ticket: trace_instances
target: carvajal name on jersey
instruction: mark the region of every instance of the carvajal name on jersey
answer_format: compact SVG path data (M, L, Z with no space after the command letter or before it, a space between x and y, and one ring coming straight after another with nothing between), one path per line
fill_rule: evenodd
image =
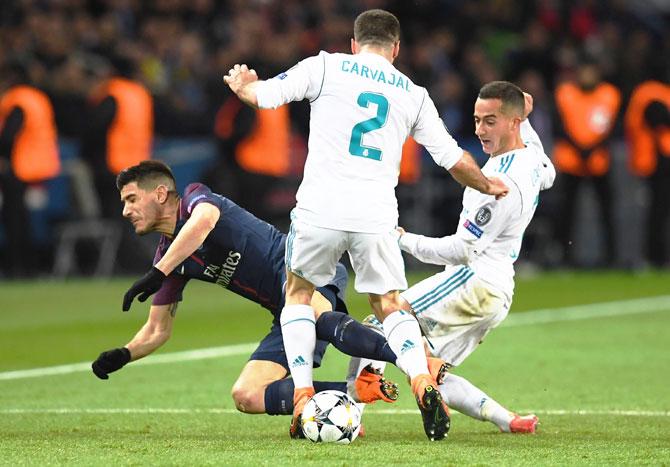
M359 63L348 60L344 60L342 63L341 70L347 73L357 74L359 76L400 88L409 91L409 80L401 75L392 72L388 78L382 70L375 69L364 65L359 65Z

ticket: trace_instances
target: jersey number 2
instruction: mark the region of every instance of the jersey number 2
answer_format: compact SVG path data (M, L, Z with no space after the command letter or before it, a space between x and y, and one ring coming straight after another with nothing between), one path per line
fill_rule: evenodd
M349 150L350 154L375 160L381 160L382 156L382 151L378 148L362 145L362 139L364 134L378 129L385 125L388 117L389 105L387 98L382 95L369 92L365 92L358 95L357 104L362 107L368 108L371 103L377 105L377 112L376 117L359 122L353 127L350 140Z

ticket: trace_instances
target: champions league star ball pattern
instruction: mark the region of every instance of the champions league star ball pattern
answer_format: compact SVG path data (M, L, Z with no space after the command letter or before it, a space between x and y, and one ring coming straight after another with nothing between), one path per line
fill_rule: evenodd
M314 442L348 444L354 441L359 433L361 425L361 411L355 402L345 393L334 390L327 390L315 394L305 405L302 415L302 426L303 432L307 438Z

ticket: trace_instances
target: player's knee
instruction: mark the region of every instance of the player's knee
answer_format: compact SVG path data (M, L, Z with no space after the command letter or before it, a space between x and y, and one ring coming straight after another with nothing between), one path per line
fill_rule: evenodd
M480 304L480 312L485 320L486 320L490 323L491 327L494 327L501 323L506 317L508 313L508 308L503 300L496 297L490 296Z
M490 317L491 327L495 327L497 326L507 317L508 313L508 309L503 307L500 307L493 312L491 318Z
M245 413L262 413L264 391L258 389L258 388L248 385L242 385L236 383L231 390L233 400L238 411Z

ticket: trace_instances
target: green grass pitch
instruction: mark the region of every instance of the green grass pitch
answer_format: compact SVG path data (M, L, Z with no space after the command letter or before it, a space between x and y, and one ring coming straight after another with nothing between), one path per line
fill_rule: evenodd
M541 422L537 435L509 435L498 433L494 426L455 413L448 440L432 443L426 440L409 389L396 369L390 369L387 376L401 382L401 399L393 405L378 403L365 409L366 436L345 447L288 440L288 417L236 414L229 390L249 355L245 347L229 356L165 363L131 364L102 382L87 370L54 375L32 376L17 371L93 361L100 351L125 344L146 319L147 306L135 303L130 313L121 313L121 297L134 278L110 281L24 282L0 283L0 464L161 465L472 465L670 464L670 273L631 274L610 272L602 273L552 273L519 279L512 314L456 372L472 381L510 409L539 414ZM178 312L173 337L158 353L168 356L181 351L257 342L269 329L270 313L215 286L191 283ZM348 360L331 347L316 379L342 379ZM360 318L367 314L366 298L349 292L351 313Z

